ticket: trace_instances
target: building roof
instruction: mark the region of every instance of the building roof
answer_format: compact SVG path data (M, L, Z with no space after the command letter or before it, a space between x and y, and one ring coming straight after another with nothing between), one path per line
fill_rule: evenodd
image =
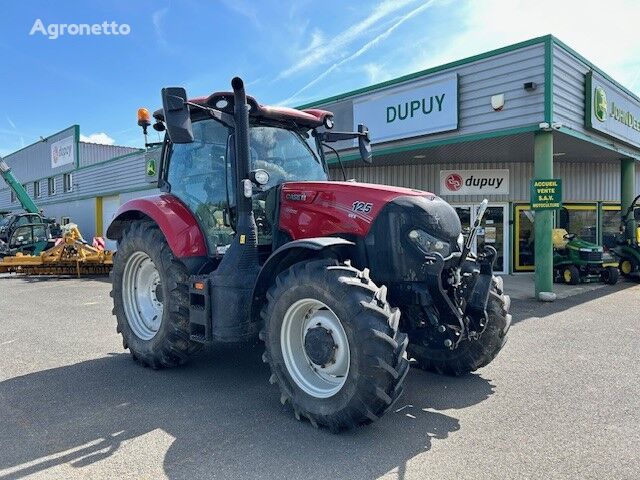
M396 78L368 86L363 87L339 94L307 103L296 107L299 109L304 109L317 106L324 105L394 85L399 84L445 70L449 69L527 47L533 45L540 44L557 45L582 62L611 82L640 103L640 98L623 85L612 78L602 70L553 35L549 34L513 44L486 52L478 54L444 64L401 76Z

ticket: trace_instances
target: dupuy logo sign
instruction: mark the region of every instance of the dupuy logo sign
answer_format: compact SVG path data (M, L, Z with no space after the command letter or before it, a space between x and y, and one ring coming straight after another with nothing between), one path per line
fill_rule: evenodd
M70 136L62 139L56 142L51 145L51 168L56 168L64 165L73 164L75 161L75 144L74 137Z
M595 86L593 95L594 101L593 99L594 114L597 120L603 122L606 120L608 107L606 94L603 88L599 86Z
M440 195L505 195L509 193L509 169L487 169L485 170L440 170Z
M451 173L446 177L445 182L445 186L447 190L454 192L458 191L463 185L463 180L460 174L456 173Z

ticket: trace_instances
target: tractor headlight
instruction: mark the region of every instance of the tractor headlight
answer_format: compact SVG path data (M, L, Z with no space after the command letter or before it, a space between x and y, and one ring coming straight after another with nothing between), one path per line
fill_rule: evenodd
M450 245L446 242L434 237L423 230L418 229L414 229L409 232L408 236L412 243L416 245L423 253L427 254L437 252L446 258L450 255L451 251Z

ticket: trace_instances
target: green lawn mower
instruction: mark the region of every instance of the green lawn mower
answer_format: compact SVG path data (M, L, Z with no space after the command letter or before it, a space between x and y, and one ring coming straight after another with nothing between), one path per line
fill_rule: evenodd
M618 244L613 250L614 255L619 259L619 267L620 271L625 277L635 279L636 281L640 280L640 209L637 204L640 197L639 194L633 201L627 210L622 214L621 235Z
M554 281L574 285L584 282L596 282L601 281L611 285L616 284L619 278L619 269L614 266L605 266L603 260L603 247L577 238L575 234L570 234L564 229L554 229L553 234L554 256Z

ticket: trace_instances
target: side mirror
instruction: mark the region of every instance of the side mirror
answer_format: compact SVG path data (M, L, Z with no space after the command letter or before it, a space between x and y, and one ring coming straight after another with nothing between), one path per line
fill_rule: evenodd
M161 90L162 99L165 123L169 137L172 143L179 144L190 143L194 141L192 126L186 92L185 88L179 87L166 87Z
M372 158L371 143L368 128L362 124L358 124L358 132L362 134L358 137L359 149L361 157L364 162L368 164L372 164Z
M636 222L640 222L640 208L636 208L634 211L634 219Z

